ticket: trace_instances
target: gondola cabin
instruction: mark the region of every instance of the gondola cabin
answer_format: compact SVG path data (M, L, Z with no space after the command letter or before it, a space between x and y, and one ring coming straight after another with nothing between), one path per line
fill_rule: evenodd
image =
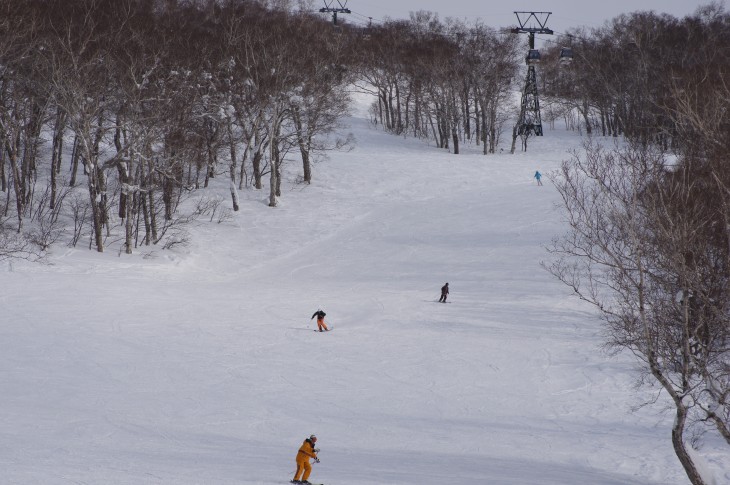
M541 56L539 50L535 49L530 49L526 57L526 63L529 65L538 64L540 61Z
M571 48L567 47L563 47L560 51L560 55L559 59L561 63L569 63L573 61L573 52Z

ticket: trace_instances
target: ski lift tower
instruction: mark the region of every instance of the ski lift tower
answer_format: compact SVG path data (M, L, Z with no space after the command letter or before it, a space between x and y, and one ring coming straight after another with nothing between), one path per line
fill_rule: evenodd
M513 135L513 153L514 151L514 141L519 134L523 141L523 149L526 150L527 138L532 134L539 136L543 135L538 95L535 66L540 62L540 52L535 47L534 39L535 33L553 35L553 31L546 26L547 20L552 12L514 12L518 19L519 27L514 28L510 31L516 34L525 33L529 34L529 50L525 59L528 67L524 88L522 93L520 114Z
M332 13L333 20L333 24L337 26L337 17L338 13L343 13L350 14L352 10L346 8L347 0L341 1L342 0L337 0L338 7L333 7L334 0L324 0L325 7L321 8L318 12L325 13Z

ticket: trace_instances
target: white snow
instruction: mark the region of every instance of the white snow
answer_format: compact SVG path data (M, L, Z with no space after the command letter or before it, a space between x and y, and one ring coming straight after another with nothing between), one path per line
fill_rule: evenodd
M423 484L659 485L689 483L670 445L671 416L664 399L633 413L632 408L653 397L647 388L635 391L635 360L629 355L610 357L601 351L601 325L593 312L539 266L548 256L543 247L566 229L557 210L558 195L545 176L543 188L535 185L534 170L548 174L581 142L577 133L546 129L544 138L531 138L527 153L508 154L508 133L503 140L504 153L484 157L475 145L456 156L421 141L388 135L371 127L364 113L347 121L359 142L352 152L337 152L314 167L314 182L307 186L293 184L301 168L289 161L278 208L268 208L268 191L241 190L241 210L224 223L206 222L193 230L192 245L184 249L138 248L133 256L120 255L117 241L101 255L84 247L56 247L48 265L4 262L0 274L0 482L7 484L284 484L293 477L296 451L305 437L316 433L321 454L309 481L330 485ZM718 483L730 483L730 464L726 446L709 433L700 452L706 472ZM334 331L318 334L310 317L320 307ZM449 304L436 303L443 283L450 282ZM228 175L218 177L220 195L228 197Z

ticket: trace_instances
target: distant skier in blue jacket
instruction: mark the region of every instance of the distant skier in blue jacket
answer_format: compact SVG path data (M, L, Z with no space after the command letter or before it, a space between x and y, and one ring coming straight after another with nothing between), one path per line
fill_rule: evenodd
M536 171L534 175L535 180L536 179L538 187L543 185L541 181L542 174L538 171Z

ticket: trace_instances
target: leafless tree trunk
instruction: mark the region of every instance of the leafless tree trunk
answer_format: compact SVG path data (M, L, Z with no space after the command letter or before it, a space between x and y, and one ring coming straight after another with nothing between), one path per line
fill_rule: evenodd
M254 183L254 187L259 190L263 188L261 162L262 164L263 155L262 150L266 148L266 143L262 144L257 144L257 149L254 154L252 161L253 175Z
M51 164L51 194L50 205L51 209L55 208L57 193L57 175L60 171L62 163L63 141L65 130L65 113L61 110L57 108L54 129Z
M232 207L235 212L239 211L239 205L238 194L236 186L237 159L236 146L236 140L234 139L233 128L233 123L231 119L227 117L226 124L230 150L230 166L229 170L230 176L230 187L229 187L232 203Z
M282 113L280 108L277 104L274 108L269 128L270 132L269 158L270 170L270 184L269 207L277 207L277 192L279 188L280 175L278 147L280 126Z

